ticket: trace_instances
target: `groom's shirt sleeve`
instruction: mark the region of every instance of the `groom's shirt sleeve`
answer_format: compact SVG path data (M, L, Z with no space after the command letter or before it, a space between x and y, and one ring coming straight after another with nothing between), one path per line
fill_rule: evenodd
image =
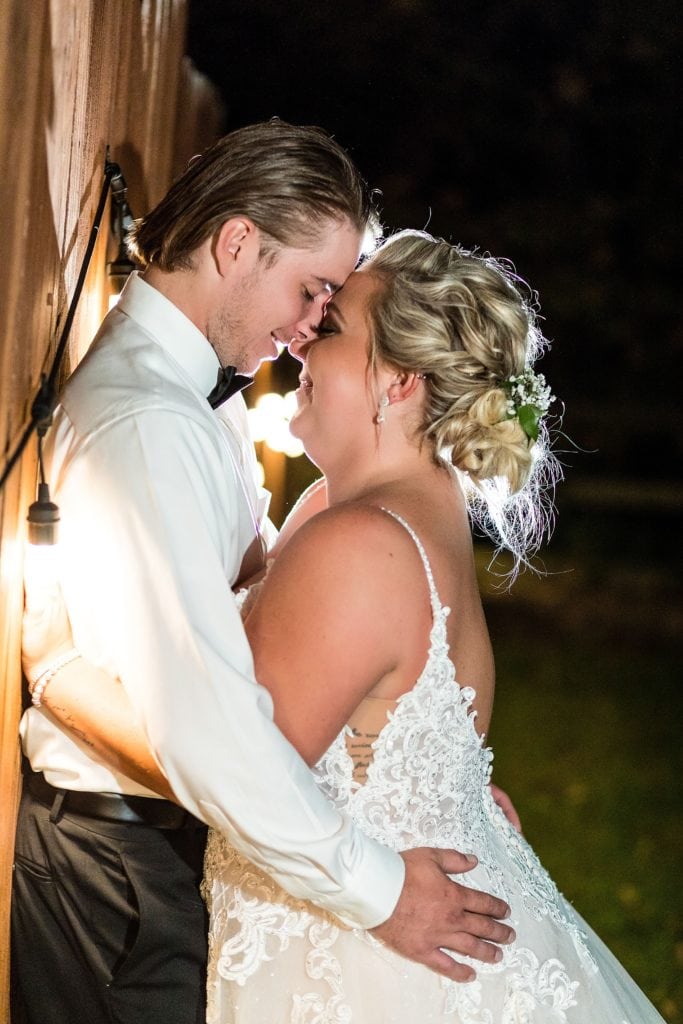
M402 858L363 835L320 794L306 765L273 724L271 695L255 682L252 657L229 584L241 557L236 538L244 504L238 474L210 425L162 408L124 415L89 439L73 444L72 425L61 409L54 436L56 496L61 510L64 588L77 645L87 657L119 676L143 723L154 754L183 806L227 836L234 846L295 896L307 898L351 922L370 928L390 916L403 884Z

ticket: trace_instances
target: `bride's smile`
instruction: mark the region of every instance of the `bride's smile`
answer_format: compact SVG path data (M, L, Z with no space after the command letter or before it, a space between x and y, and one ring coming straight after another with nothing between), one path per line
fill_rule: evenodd
M368 319L369 306L379 286L377 276L361 271L351 275L344 286L327 305L324 318L314 338L290 345L289 353L303 363L297 394L298 407L290 424L292 433L302 440L310 457L317 461L314 453L343 436L346 445L359 431L370 441L374 441L374 420L377 402L370 374L370 333Z
M313 383L306 369L304 369L299 377L299 387L296 393L298 399L302 400L309 397L313 387Z

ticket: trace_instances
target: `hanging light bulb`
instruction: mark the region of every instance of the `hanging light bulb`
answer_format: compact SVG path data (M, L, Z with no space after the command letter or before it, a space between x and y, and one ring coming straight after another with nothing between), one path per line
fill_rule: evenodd
M39 481L37 499L29 507L27 518L29 544L43 546L56 544L59 519L59 508L50 498L49 487L45 477L42 446L43 440L51 424L56 398L54 386L50 377L43 375L41 379L41 386L32 403L31 415L36 431L38 444Z
M40 476L37 498L29 507L27 517L27 542L24 549L24 577L25 599L27 603L36 599L38 594L42 601L55 585L58 579L58 526L60 519L59 507L50 498L49 486L44 476L42 453L42 440L49 424L43 421L38 429L38 452Z
M134 220L126 200L127 187L119 166L108 159L108 146L104 169L104 178L93 222L73 294L56 348L49 373L42 375L40 388L32 403L30 420L0 473L0 492L18 463L35 430L38 437L39 480L37 497L28 510L28 542L26 556L33 562L38 561L46 565L56 563L56 544L60 516L58 507L51 499L44 471L42 452L42 441L51 424L56 401L57 378L98 235L110 188L113 194L112 229L119 244L118 258L109 265L109 278L126 277L135 267L129 259L123 241Z
M27 518L28 526L28 543L34 545L53 545L57 543L58 536L59 510L58 506L50 500L49 486L45 481L38 484L38 499L29 506Z

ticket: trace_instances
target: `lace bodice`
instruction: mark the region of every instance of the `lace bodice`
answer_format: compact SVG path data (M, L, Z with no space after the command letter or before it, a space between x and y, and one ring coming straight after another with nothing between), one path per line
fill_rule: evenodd
M365 1010L357 1017L351 1010L353 977L399 962L401 978L414 969L420 991L418 1017L404 1007L406 995L399 984L395 1014L375 1018L388 1021L443 1020L473 1024L591 1021L602 1019L593 1002L588 1017L567 1015L577 1004L577 990L599 972L595 959L583 923L567 904L523 837L511 826L492 799L489 786L493 755L476 730L475 691L458 683L445 628L450 609L441 604L425 549L411 527L398 514L384 509L410 533L421 555L429 588L433 621L426 665L412 689L400 697L374 743L365 784L353 780L354 764L347 748L345 726L313 770L323 793L367 834L397 851L425 845L477 854L478 866L462 881L504 898L511 906L519 941L503 949L503 959L493 966L472 961L480 978L498 979L493 1003L481 980L459 986L398 958L361 929L348 930L330 915L305 902L294 899L234 851L221 835L211 834L207 851L205 888L211 913L208 1021L260 1021L263 1004L254 1010L249 1000L256 989L265 1000L265 985L278 1008L286 990L291 993L291 1015L276 1018L301 1024L332 1024L375 1020L366 995L358 997ZM615 1024L635 1024L636 1018L620 1012ZM430 1017L427 1003L439 1008ZM271 965L265 976L259 968Z
M493 755L475 731L474 689L457 684L454 663L450 660L446 623L451 610L440 603L427 555L418 537L399 515L389 512L412 535L424 564L429 589L433 621L426 665L412 689L401 697L373 746L373 758L367 773L367 782L361 786L353 781L353 769L343 730L313 769L320 788L337 807L348 812L366 833L397 850L426 845L453 845L459 849L469 849L476 840L483 842L485 816L481 796L489 780Z

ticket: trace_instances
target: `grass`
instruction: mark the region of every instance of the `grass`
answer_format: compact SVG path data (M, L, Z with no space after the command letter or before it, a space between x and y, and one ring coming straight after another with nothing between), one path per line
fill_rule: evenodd
M496 703L490 739L496 756L494 779L513 796L527 835L562 891L613 951L670 1024L683 1024L683 821L680 656L675 635L676 616L670 600L671 572L659 571L652 559L643 564L641 588L632 558L627 571L623 563L586 558L577 573L538 580L523 578L509 595L494 595L485 600L498 665ZM563 562L577 558L566 551L560 555Z

